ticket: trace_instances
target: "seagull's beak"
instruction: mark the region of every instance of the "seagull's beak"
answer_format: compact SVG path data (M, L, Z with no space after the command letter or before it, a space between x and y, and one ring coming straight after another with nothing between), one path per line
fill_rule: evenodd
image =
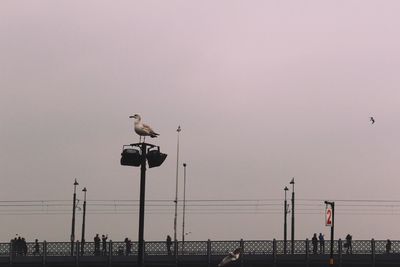
M134 116L129 116L129 118L134 118Z

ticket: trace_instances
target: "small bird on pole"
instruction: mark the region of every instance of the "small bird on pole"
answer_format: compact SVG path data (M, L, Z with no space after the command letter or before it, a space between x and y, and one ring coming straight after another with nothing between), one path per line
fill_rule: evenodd
M143 135L144 139L143 142L145 141L145 137L148 136L149 136L152 138L157 137L159 134L153 131L153 129L149 126L141 122L141 116L137 114L134 115L129 117L129 118L133 118L135 119L134 124L134 128L135 132L139 135L139 142L141 142L141 138Z
M374 124L375 123L375 119L372 117L370 117L370 121L373 122L370 124Z

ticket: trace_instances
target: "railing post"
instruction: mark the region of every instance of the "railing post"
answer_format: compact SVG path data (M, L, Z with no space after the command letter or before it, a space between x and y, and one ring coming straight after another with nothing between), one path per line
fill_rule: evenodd
M209 238L207 241L207 251L208 263L208 267L212 266L211 265L211 241Z
M108 251L109 251L108 266L111 267L112 265L113 248L112 240L110 240L108 244L109 248Z
M42 251L43 255L42 262L43 267L47 266L46 265L47 249L47 243L44 239L43 243L43 247L42 249L43 253Z
M277 242L275 238L274 238L272 242L273 242L273 254L272 252L273 260L273 266L276 266L277 261L276 256L277 258L277 246L276 242Z
M244 254L244 243L243 239L240 239L241 256L240 258L241 266L243 267L244 265L244 260L243 262Z
M375 267L375 241L373 238L371 241L371 245L372 259L371 258L372 262L372 267Z
M338 248L339 252L338 250L339 256L339 267L343 266L342 265L342 241L340 238L338 241Z
M305 241L305 255L306 263L307 267L309 266L309 242L308 237Z
M9 257L9 263L10 267L13 265L13 259L14 249L13 242L15 241L11 240L10 242Z
M79 267L79 258L80 244L79 240L76 241L75 252L75 266L78 267Z

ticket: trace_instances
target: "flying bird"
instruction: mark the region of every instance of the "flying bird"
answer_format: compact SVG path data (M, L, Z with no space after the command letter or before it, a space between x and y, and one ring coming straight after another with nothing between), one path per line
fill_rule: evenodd
M370 121L373 122L370 124L374 124L375 123L375 119L372 117L370 117Z
M142 136L144 137L144 141L146 136L150 136L152 138L157 137L159 134L153 131L153 129L149 126L141 122L141 116L137 114L134 115L129 117L129 118L133 118L135 119L134 124L134 128L135 132L139 135L139 142L141 142L141 138Z
M242 251L241 247L237 248L232 252L228 253L230 254L224 258L218 265L218 267L226 266L227 265L239 259L240 255Z

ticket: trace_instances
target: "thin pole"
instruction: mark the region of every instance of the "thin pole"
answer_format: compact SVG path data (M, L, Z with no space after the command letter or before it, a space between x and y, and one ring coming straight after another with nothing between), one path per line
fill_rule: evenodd
M83 213L82 226L81 246L81 255L84 255L85 236L85 226L86 208L86 194L87 190L85 186L83 190L82 190L84 193Z
M287 191L289 190L285 185L284 191L285 191L284 208L284 254L288 253L287 252L287 212L288 214L287 209Z
M79 185L76 179L75 180L74 185L73 202L72 218L71 235L70 239L71 243L71 256L73 256L74 250L75 232L75 219L76 201L76 186Z
M291 185L292 183L292 200L291 198L292 205L291 212L292 214L291 219L291 253L294 254L294 250L295 244L294 245L295 233L295 195L294 184L295 186L294 177L290 183Z
M187 167L186 163L183 163L184 171L184 186L183 203L183 207L182 230L182 255L184 255L184 251L185 233L185 215L186 197L186 165Z
M138 254L137 263L139 267L144 267L144 221L145 199L145 186L146 164L146 158L147 148L146 143L141 143L141 150L142 154L141 163L141 170L140 191L140 201L139 222L138 247Z
M331 234L331 238L330 255L330 265L333 266L334 264L333 254L334 242L334 220L335 208L335 204L336 203L332 202L330 204L332 208L332 219Z
M175 201L174 199L175 205L174 224L174 254L177 262L178 251L177 253L178 248L177 243L177 213L178 195L178 179L179 161L179 134L181 130L181 128L182 127L178 126L177 131L177 153L176 172L176 182Z

